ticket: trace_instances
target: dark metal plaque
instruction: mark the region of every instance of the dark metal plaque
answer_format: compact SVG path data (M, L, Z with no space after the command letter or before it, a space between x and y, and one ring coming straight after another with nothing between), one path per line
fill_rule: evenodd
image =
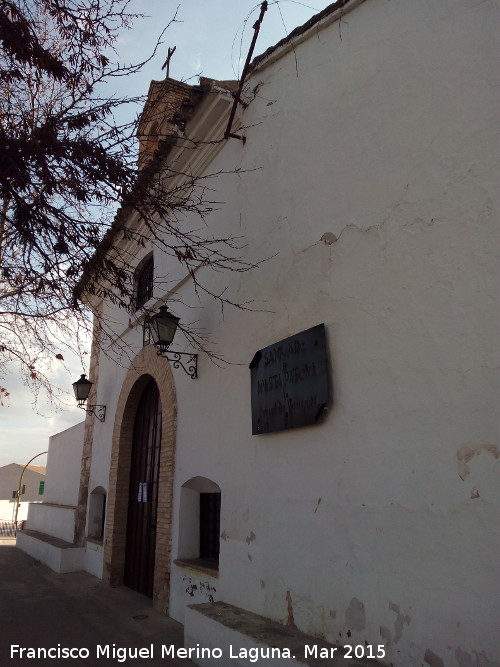
M257 352L250 365L251 379L252 434L261 434L310 425L317 423L329 400L328 366L326 352L326 340L324 323L267 347Z

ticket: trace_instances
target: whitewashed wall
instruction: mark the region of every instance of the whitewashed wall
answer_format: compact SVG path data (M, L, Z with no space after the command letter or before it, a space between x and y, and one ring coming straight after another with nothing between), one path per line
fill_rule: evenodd
M50 437L43 502L72 506L77 506L80 481L82 452L84 435L84 422L81 422L63 431Z
M16 512L16 504L14 500L0 500L0 521L14 521ZM19 508L17 516L18 522L26 519L28 514L29 502L23 502L19 504Z
M220 578L192 577L173 564L170 614L182 622L184 605L213 597L299 627L334 642L385 644L388 660L399 667L493 665L500 660L495 624L500 612L495 586L500 580L498 552L499 463L497 406L498 266L496 110L494 52L495 3L460 0L429 2L367 0L342 20L320 31L271 66L256 71L246 85L250 104L243 117L248 142L229 141L209 171L241 167L244 173L218 178L217 199L223 203L209 220L214 233L242 235L247 245L245 257L253 261L271 257L256 270L242 274L201 274L213 290L228 287L228 295L242 302L253 298L255 312L224 308L195 296L189 285L179 290L175 313L207 330L216 350L234 364L220 368L201 356L197 381L175 370L178 411L175 498L175 517L179 511L180 488L189 478L203 475L222 489ZM326 324L334 394L333 403L323 425L263 436L251 436L249 363L258 349L322 322ZM114 406L126 371L102 355L98 397L109 405L105 424L96 424L90 485L107 486ZM141 346L139 331L125 334L133 352ZM173 529L173 558L177 556L178 519Z
M31 503L29 507L26 528L62 539L70 543L74 542L75 520L75 512L78 501L84 433L84 421L50 437L43 499L42 503ZM40 557L32 553L36 557Z

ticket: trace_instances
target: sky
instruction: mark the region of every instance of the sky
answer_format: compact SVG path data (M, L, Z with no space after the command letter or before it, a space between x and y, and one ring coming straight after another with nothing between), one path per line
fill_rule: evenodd
M110 85L109 94L136 96L146 94L151 80L161 80L166 75L162 68L169 47L176 47L170 66L170 77L196 84L199 75L222 80L238 78L246 58L253 34L253 25L260 14L260 4L250 0L145 0L132 0L129 11L145 15L138 19L130 30L123 32L116 46L118 59L125 64L141 62L149 56L161 31L177 13L176 22L171 24L164 36L157 54L138 75L114 80ZM0 410L0 467L13 462L27 463L30 458L48 449L48 436L62 431L83 420L85 413L76 407L71 385L85 370L77 359L66 358L66 367L59 365L54 368L54 383L69 390L58 410L40 400L35 409L31 392L14 373L3 382L10 393L9 401ZM270 1L262 25L254 53L254 57L279 41L295 28L332 3L325 0L314 0L304 3L291 0ZM45 465L46 456L40 456L32 464Z
M236 79L241 70L240 55L244 64L253 34L252 27L260 14L260 4L250 0L185 0L178 2L167 0L133 0L131 9L149 16L136 23L134 28L123 36L120 52L125 58L130 54L147 56L159 32L174 16L177 8L177 22L171 25L164 36L160 52L145 69L141 75L140 93L145 91L151 79L162 79L165 73L161 68L164 62L168 47L177 47L171 61L170 76L177 79L188 79L198 74L217 79ZM324 0L313 0L303 3L293 0L270 1L261 28L254 55L258 55L330 3Z

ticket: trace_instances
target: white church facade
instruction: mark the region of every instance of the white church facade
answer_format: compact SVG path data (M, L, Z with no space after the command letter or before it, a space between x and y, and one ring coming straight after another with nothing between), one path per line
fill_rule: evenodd
M241 259L256 267L244 272L197 268L196 279L211 292L245 307L231 307L194 288L192 277L155 245L129 246L141 295L135 316L106 302L92 304L115 329L117 350L94 348L88 376L93 385L89 402L107 406L103 422L89 413L71 450L73 487L59 500L68 528L55 538L75 543L74 559L62 569L82 568L114 584L125 584L152 598L155 608L187 625L192 643L204 639L192 605L226 603L335 645L384 646L379 662L397 667L498 665L499 544L498 313L498 125L498 82L494 66L495 2L352 0L332 5L253 62L236 109L231 138L223 139L234 104L235 83L203 79L197 87L169 79L151 84L149 105L164 112L164 125L153 128L144 115L143 159L162 149L151 134L170 137L164 155L180 172L210 177L214 207L205 220L211 236L241 238ZM170 361L143 340L143 321L164 306L184 324L205 332L222 363L214 363L178 331L170 347ZM34 516L19 544L29 552L51 531ZM182 368L171 355L182 351Z

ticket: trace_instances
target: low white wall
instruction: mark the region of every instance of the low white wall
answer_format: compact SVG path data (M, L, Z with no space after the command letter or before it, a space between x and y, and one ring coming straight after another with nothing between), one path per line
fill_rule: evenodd
M169 615L176 620L184 624L185 622L185 613L187 609L187 604L191 605L219 601L221 598L218 592L219 585L218 578L180 565L173 564L171 572L170 586L177 594L171 596L169 610Z
M102 579L103 567L103 545L87 540L84 559L84 570L97 577Z
M269 647L254 638L207 617L188 606L185 613L186 618L184 631L185 637L185 649L194 649L190 659L201 667L217 667L221 664L230 664L236 667L250 667L254 664L265 663L266 667L280 667L284 665L291 667L308 664L295 658L265 657L260 658L254 654L255 650L259 653ZM346 663L341 667L357 667L354 663ZM208 648L209 652L196 650L201 646L203 650ZM337 667L339 663L335 662L331 667Z
M75 507L68 506L64 507L43 503L37 504L31 503L29 509L28 518L26 528L30 530L34 530L52 536L56 537L71 543L74 543L75 517Z

